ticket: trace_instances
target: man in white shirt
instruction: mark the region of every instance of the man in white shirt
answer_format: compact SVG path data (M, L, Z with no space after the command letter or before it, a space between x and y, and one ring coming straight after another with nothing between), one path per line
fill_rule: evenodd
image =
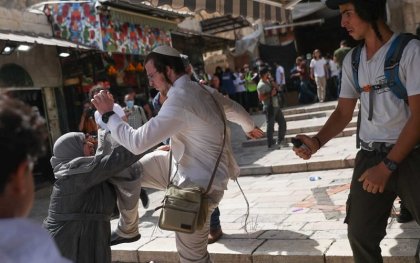
M279 103L281 108L285 106L286 104L285 94L286 92L286 84L284 68L278 63L276 62L274 62L274 64L276 68L275 76L275 80L279 90L278 90L280 98L279 96L280 101L281 100Z
M255 127L253 120L241 106L209 87L205 87L191 80L187 75L179 51L167 46L161 46L154 49L145 59L145 66L150 85L161 91L167 92L167 99L160 110L158 115L136 130L132 128L113 113L113 100L106 91L102 91L94 97L92 101L100 113L102 113L114 139L135 154L144 152L167 138L171 138L171 145L175 175L172 182L180 187L186 187L197 186L206 190L222 146L224 126L223 115L229 120L240 124L249 137L254 138L261 137L263 133L260 129ZM207 242L209 230L209 218L214 208L217 207L226 189L229 178L236 178L239 173L239 168L232 153L230 138L230 132L227 132L224 150L209 192L209 213L203 229L195 231L192 235L176 232L176 243L181 262L212 262L207 249ZM155 151L143 157L140 161L143 166L142 186L163 189L168 185L169 153L162 151Z
M45 229L26 218L32 207L34 199L34 180L32 171L36 158L44 152L47 135L45 121L28 106L19 101L0 95L0 157L2 161L0 169L0 263L25 263L29 262L40 263L64 263L70 261L62 257L57 247Z
M319 49L315 49L313 53L313 57L310 63L310 75L312 79L314 79L317 86L317 93L319 102L324 102L326 95L326 85L327 71L327 67L325 59L321 57L321 53Z

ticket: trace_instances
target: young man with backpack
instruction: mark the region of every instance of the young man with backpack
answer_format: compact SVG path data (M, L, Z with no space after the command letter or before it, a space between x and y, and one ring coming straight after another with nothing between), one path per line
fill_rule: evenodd
M346 55L343 64L341 92L337 107L322 129L313 137L302 135L297 136L307 147L294 148L295 154L304 159L309 159L322 146L346 127L352 117L358 99L360 99L360 129L359 133L361 150L357 153L350 192L347 202L347 213L345 221L348 225L348 236L356 263L382 262L380 243L386 233L387 220L397 194L419 224L420 220L420 195L418 191L420 187L420 113L420 78L418 71L420 64L420 41L392 32L385 22L386 0L326 0L328 8L339 9L342 16L341 24L355 40L363 40L359 55L357 47Z

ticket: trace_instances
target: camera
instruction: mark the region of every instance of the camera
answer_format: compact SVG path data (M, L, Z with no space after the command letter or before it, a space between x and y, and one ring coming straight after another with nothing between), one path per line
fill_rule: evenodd
M87 108L86 110L85 108L86 115L89 117L94 117L95 109L91 108Z
M302 146L303 144L301 140L297 138L291 138L291 141L294 146L294 147L298 148Z

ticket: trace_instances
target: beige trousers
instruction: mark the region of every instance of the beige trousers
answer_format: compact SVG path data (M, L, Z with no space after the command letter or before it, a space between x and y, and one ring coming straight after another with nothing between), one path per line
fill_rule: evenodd
M223 191L213 191L209 193L209 210L207 219L204 226L201 230L198 230L192 234L176 233L176 245L180 260L181 263L204 263L213 262L207 250L207 243L209 231L210 216L215 208L219 205L224 193ZM142 168L142 174L141 181L142 187L145 187L164 190L168 184L169 162L169 152L165 151L154 151L141 158L140 161ZM188 182L179 186L187 186Z
M325 76L323 77L315 77L315 81L317 86L317 95L320 103L325 101L326 93L326 78Z
M141 166L139 162L137 162L109 179L108 181L114 186L117 197L117 205L120 211L120 215L117 228L115 230L118 235L125 238L130 238L139 234L138 223L139 219L138 212L138 206L141 187ZM98 129L98 148L97 153L103 153L107 154L111 153L112 149L119 146L118 145L115 140L113 140L110 133L106 132L102 129Z

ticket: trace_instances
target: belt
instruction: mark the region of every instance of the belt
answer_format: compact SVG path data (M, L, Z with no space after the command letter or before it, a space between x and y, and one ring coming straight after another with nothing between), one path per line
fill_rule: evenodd
M393 147L396 144L381 142L369 142L360 141L360 145L363 150L380 152L385 153L389 152ZM414 146L413 150L416 149L420 148L420 144L418 144Z
M395 145L391 143L379 142L368 142L360 141L360 145L363 150L381 152L386 153L390 151L393 147Z

